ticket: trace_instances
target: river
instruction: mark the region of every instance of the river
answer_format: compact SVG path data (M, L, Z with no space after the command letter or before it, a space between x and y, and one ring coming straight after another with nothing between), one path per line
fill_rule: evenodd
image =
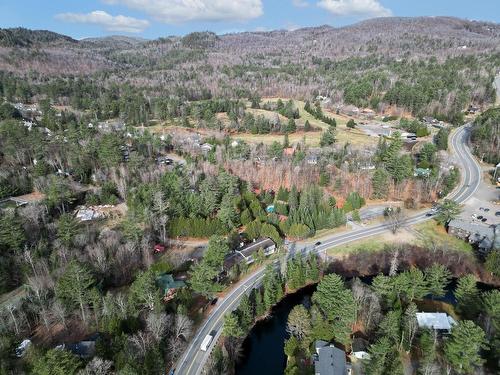
M277 305L273 309L270 317L257 323L243 343L243 359L236 366L236 375L276 375L283 374L286 364L286 357L284 353L284 340L289 337L286 331L286 327L288 316L293 307L302 303L308 303L311 296L316 289L316 285L312 285L302 289L295 293L288 295Z

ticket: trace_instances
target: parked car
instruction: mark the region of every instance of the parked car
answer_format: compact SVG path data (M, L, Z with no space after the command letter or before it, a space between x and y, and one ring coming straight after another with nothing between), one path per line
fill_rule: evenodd
M163 253L165 250L165 246L161 244L156 244L154 247L154 253Z
M315 243L315 246L317 246L321 245L321 241L319 241Z
M500 211L497 211L495 214L495 216L499 217L500 215Z
M488 219L483 217L481 220L482 222L486 222L487 220Z

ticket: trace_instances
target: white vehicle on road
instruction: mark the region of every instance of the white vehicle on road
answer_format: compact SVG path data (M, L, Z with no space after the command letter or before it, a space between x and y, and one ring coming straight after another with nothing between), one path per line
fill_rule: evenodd
M203 351L207 351L208 348L212 342L214 338L214 336L213 332L209 334L204 338L204 339L200 347L201 350Z

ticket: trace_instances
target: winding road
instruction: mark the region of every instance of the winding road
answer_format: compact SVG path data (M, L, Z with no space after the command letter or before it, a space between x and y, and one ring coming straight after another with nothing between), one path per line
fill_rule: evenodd
M225 314L237 308L240 299L244 293L248 293L254 288L260 286L264 275L264 267L240 281L222 300L221 298L204 323L198 330L178 364L175 374L184 375L196 375L200 374L221 332ZM469 137L469 125L464 125L451 134L449 141L449 146L459 162L462 170L461 183L448 197L461 204L467 200L475 193L481 181L481 171L480 167L472 155L467 145ZM331 248L354 241L388 232L390 229L387 224L377 224L360 229L334 235L321 239L321 245L317 246L309 244L295 250L293 254L303 254L311 252L322 253ZM430 219L427 215L430 211L422 211L410 217L405 221L404 226L414 225ZM199 349L204 337L212 332L216 332L215 338L206 352ZM280 261L275 261L276 266Z

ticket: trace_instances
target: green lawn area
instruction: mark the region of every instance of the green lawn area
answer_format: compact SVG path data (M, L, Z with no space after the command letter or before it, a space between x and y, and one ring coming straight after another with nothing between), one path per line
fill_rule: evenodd
M385 245L395 242L401 242L412 243L422 247L430 249L437 248L444 248L471 254L473 250L470 244L455 237L450 235L446 232L445 228L438 224L433 220L431 220L412 227L410 231L405 230L401 230L394 236L389 234L381 235L353 242L348 244L335 247L327 250L328 256L335 256L342 255L354 252L375 252L383 250ZM322 233L323 236L327 234L334 234L332 233Z
M414 227L415 231L418 232L417 240L420 245L428 247L431 246L435 246L441 248L447 248L468 253L472 253L473 250L470 244L447 233L446 229L442 226L437 224L434 220L429 220L429 221L419 224Z
M358 240L345 245L341 245L327 250L327 255L334 256L343 255L356 252L377 252L382 250L387 242L387 241L382 235L380 236L373 237L366 239Z
M304 141L308 146L317 147L319 146L321 135L324 130L328 129L329 125L321 121L316 119L310 114L304 110L305 102L297 100L293 100L294 105L299 109L300 118L296 120L297 126L303 126L308 119L312 127L319 130L308 132L298 132L289 134L289 142L293 144ZM348 142L354 145L376 145L379 139L368 136L358 129L348 129L346 124L350 117L337 114L331 111L325 110L325 114L336 119L337 125L337 142L342 144ZM270 144L275 141L282 142L284 137L282 134L261 134L240 133L231 135L233 138L242 140L250 143L257 143ZM182 128L180 119L176 119L162 122L156 120L151 122L151 126L147 127L150 132L158 134L169 128L174 131L177 127L188 130L187 128ZM248 108L246 110L256 116L262 115L270 119L276 117L276 112L269 111L261 109L254 109L250 108L250 103L247 103ZM226 113L220 113L216 116L223 124L227 124L229 120ZM261 103L270 102L276 102L279 98L263 98ZM209 132L209 129L194 129L193 131L203 134ZM288 120L279 114L280 121L285 122ZM288 101L287 97L281 99L284 102ZM190 123L195 124L192 118Z

